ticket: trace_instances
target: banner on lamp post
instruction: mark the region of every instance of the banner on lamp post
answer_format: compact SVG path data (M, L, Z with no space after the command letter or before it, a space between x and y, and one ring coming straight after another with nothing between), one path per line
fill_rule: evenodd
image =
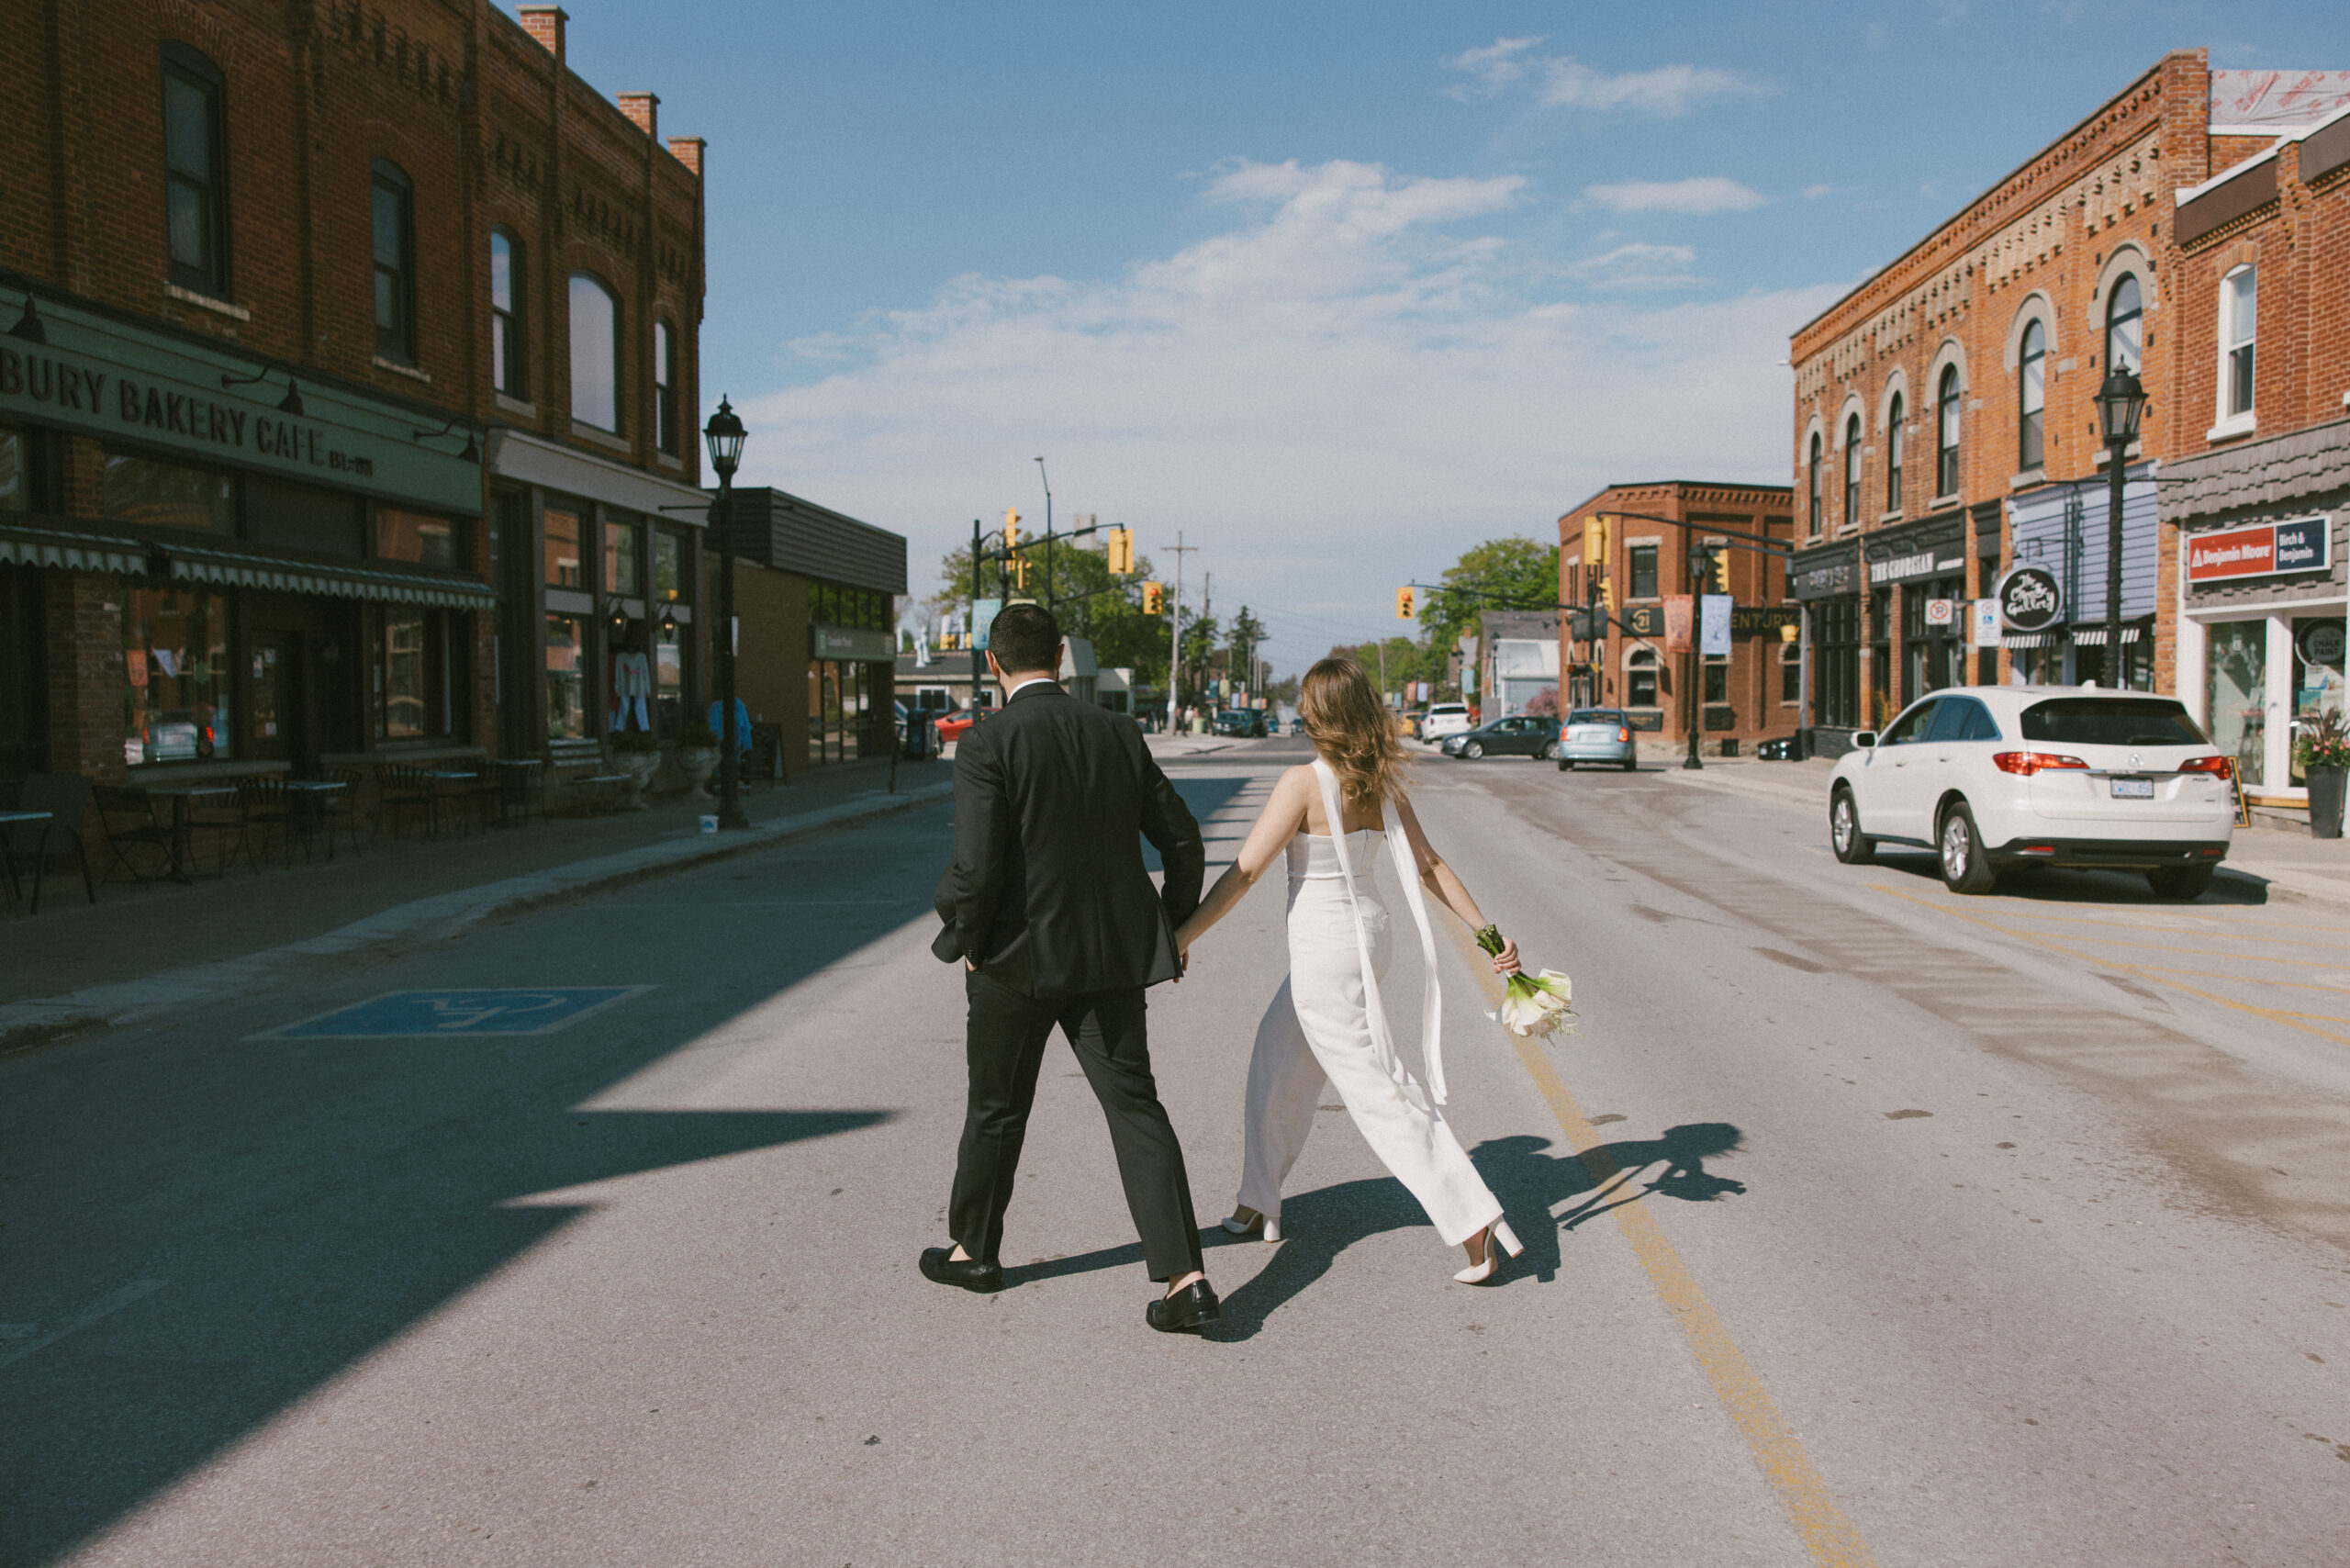
M1673 595L1663 598L1664 642L1667 652L1687 652L1691 643L1694 606L1692 595Z
M1706 656L1728 656L1731 654L1733 599L1729 595L1709 594L1702 596L1699 604L1699 652Z

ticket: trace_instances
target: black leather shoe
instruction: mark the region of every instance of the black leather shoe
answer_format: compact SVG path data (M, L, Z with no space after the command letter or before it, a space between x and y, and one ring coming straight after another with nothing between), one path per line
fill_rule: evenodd
M932 1282L957 1286L979 1294L995 1293L1002 1288L1002 1277L1000 1263L972 1260L952 1260L952 1248L929 1248L922 1252L919 1264L922 1274Z
M1172 1294L1148 1304L1146 1310L1147 1322L1152 1327L1162 1332L1178 1332L1196 1330L1221 1318L1221 1302L1206 1280L1200 1280Z

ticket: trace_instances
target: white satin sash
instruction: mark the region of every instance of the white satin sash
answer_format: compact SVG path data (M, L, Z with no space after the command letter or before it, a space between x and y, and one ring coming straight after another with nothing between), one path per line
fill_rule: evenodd
M1398 1058L1382 998L1349 855L1337 778L1327 763L1317 757L1314 765L1330 829L1330 835L1354 920L1365 991L1366 1010L1374 1047L1382 1069L1412 1103L1427 1111L1430 1096L1438 1107L1448 1103L1440 1045L1441 1000L1432 929L1409 842L1392 798L1382 802L1383 822L1393 861L1420 936L1425 975L1422 1036L1428 1087L1424 1096Z

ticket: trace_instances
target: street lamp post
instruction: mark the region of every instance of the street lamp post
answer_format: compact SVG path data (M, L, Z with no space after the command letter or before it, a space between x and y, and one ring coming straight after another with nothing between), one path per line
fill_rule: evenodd
M735 638L734 556L732 536L731 487L745 436L744 427L723 396L704 431L710 459L720 482L714 510L720 547L720 610L718 629L721 691L720 826L728 829L748 828L740 802L740 749Z
M1705 546L1693 542L1689 550L1692 619L1688 627L1687 682L1683 698L1688 716L1687 753L1683 765L1684 770L1703 770L1699 734L1702 707L1700 684L1703 666L1697 621L1698 596L1710 574L1711 551Z
M2105 674L2107 687L2119 689L2125 686L2121 635L2125 461L2128 447L2136 438L2146 398L2141 380L2124 365L2115 364L2100 388L2097 398L2103 438L2108 453L2109 507Z

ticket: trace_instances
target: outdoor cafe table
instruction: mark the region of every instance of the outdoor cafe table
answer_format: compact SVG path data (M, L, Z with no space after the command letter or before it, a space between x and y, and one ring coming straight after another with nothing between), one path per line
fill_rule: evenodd
M475 780L478 776L471 771L450 769L418 769L413 776L425 781L436 797L434 807L428 818L428 836L437 836L441 802L450 800L453 796L455 785Z
M172 867L171 879L184 883L193 881L188 868L193 823L190 813L196 802L238 798L240 791L234 783L214 784L192 783L145 787L144 793L151 800L161 798L170 801L172 809L166 846Z
M53 814L46 811L0 811L0 830L11 829L16 826L50 823ZM5 866L11 903L21 897L14 868L13 857L0 851L0 866ZM35 873L31 907L37 910L43 872L47 857L44 852L35 855ZM9 836L4 832L0 832L0 837Z
M545 766L543 758L495 758L489 764L497 770L496 821L499 825L526 823L529 816L530 792L538 770Z
M283 785L299 810L289 815L289 825L297 825L302 835L307 863L310 851L311 837L323 822L325 801L330 796L347 788L342 780L289 779ZM334 856L333 836L329 833L328 839L330 860Z

